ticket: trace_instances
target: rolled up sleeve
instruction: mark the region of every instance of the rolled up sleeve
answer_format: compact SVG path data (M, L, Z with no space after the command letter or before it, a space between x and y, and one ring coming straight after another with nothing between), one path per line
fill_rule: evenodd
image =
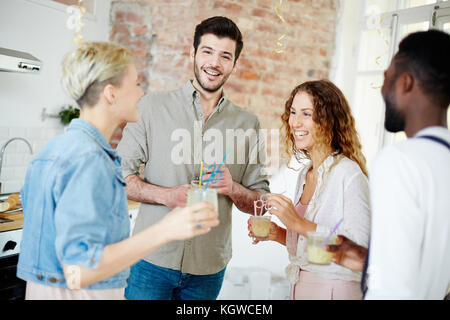
M88 155L72 161L70 170L64 170L71 173L63 175L58 178L58 184L64 185L64 189L57 186L54 190L62 190L57 195L54 220L56 232L55 247L57 256L62 265L75 265L90 268L97 268L108 240L108 223L111 218L114 194L114 177L105 163L102 155L95 153Z
M258 139L254 145L250 146L249 159L244 172L242 179L241 184L248 189L258 191L263 194L270 192L269 186L269 182L268 178L265 164L266 158L266 144L263 136L258 135ZM260 121L256 120L255 128L256 132L259 132L260 126L259 122Z
M356 243L366 248L368 247L370 232L370 196L368 179L361 172L352 177L350 180L345 190L345 195L348 195L344 202L344 220L341 226L342 234Z
M345 187L344 192L343 211L344 219L343 221L335 232L337 234L343 235L367 249L370 235L370 197L368 181L366 177L361 173L357 173L351 177ZM332 227L321 225L317 225L316 232L327 233L331 232Z
M128 123L125 127L122 134L122 138L118 145L117 151L121 159L123 177L125 178L130 175L139 175L139 169L142 164L146 164L149 158L149 146L147 141L151 141L149 135L150 131L144 122L147 117L144 114L146 111L142 99L139 108L138 122L134 123ZM145 101L149 101L146 98Z

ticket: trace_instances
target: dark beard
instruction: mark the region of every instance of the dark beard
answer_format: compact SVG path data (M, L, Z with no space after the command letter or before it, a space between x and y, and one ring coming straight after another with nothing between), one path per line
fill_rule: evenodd
M396 105L388 91L383 97L385 102L385 120L384 124L385 128L388 132L394 133L404 131L405 125L405 121L404 117L400 112L396 111Z
M207 88L202 81L200 76L199 72L201 72L194 60L194 74L196 78L197 82L202 88L204 90L211 93L216 92L221 89L224 84L228 78L229 76L230 75L225 76L222 81L217 87L213 88Z

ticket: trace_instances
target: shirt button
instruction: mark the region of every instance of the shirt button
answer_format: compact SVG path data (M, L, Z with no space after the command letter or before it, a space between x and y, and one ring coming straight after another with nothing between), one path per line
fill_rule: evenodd
M40 280L44 279L43 278L43 276L41 275L37 275L37 279Z
M49 281L52 283L56 283L57 281L57 279L56 279L52 277L51 279L50 277Z

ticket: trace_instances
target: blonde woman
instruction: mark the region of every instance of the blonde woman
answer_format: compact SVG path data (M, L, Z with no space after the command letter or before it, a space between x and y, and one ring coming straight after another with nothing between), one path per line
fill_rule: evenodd
M160 246L172 240L181 240L206 233L219 223L213 205L201 203L182 209L175 209L158 223L129 238L129 221L126 196L119 158L108 142L117 126L124 121L137 121L137 104L143 93L139 85L135 66L128 50L116 44L93 42L84 44L64 57L62 64L62 84L67 93L81 106L80 118L72 121L65 133L49 142L28 167L24 186L21 192L24 215L24 226L17 275L27 282L26 299L122 299L129 274L129 267Z
M281 228L272 222L269 239L286 245L289 253L290 263L285 271L292 284L291 298L296 299L362 299L360 287L361 273L347 269L333 263L329 265L316 265L308 263L306 248L308 232L315 231L329 233L339 221L343 220L336 232L347 237L362 246L367 247L369 238L369 221L370 211L367 172L363 155L349 106L342 92L332 83L327 80L305 82L293 90L285 106L285 111L282 118L285 135L285 143L288 153L294 154L301 166L298 179L296 195L294 203L285 196L277 194L267 194L270 213L276 215L288 229Z

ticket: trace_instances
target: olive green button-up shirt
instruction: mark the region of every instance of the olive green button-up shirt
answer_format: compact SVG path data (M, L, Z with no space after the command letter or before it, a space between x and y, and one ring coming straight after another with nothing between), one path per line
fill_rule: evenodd
M122 160L123 176L139 175L139 166L145 163L145 181L151 184L164 187L173 187L185 184L189 184L191 180L199 177L201 162L204 161L204 170L210 164L220 164L225 159L224 165L228 168L234 180L249 189L264 193L269 192L269 184L265 171L265 146L263 136L260 132L260 124L256 116L235 105L223 95L209 118L205 121L200 102L200 96L189 80L182 88L164 93L151 93L143 97L139 103L139 119L137 123L128 123L124 129L122 139L117 149ZM197 275L205 275L219 272L225 267L231 258L232 250L231 228L232 224L232 201L228 196L218 195L219 218L220 224L208 233L185 241L173 241L152 252L144 259L159 266ZM163 205L142 203L132 234L140 232L163 218L171 210Z

